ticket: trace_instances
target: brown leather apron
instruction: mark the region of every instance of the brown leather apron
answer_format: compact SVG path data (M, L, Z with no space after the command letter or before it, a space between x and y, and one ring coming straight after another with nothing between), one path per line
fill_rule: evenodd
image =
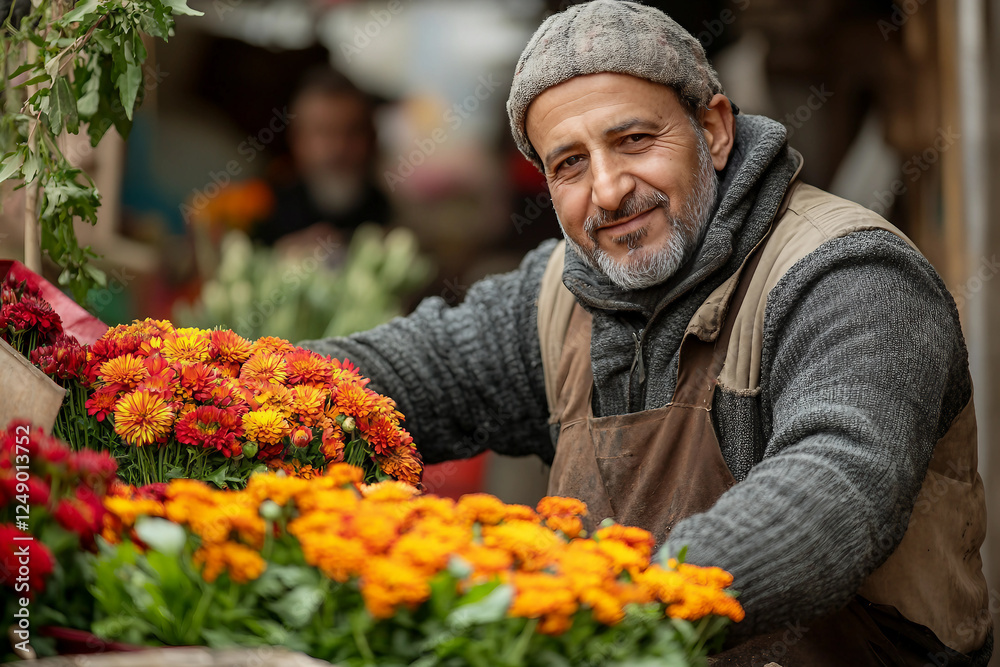
M711 418L714 392L735 319L760 255L757 251L747 264L731 300L724 325L715 342L704 341L689 332L681 344L677 386L672 402L660 408L622 415L594 417L592 411L591 318L579 304L573 310L558 367L559 392L555 414L560 416L560 435L550 475L548 494L579 498L588 504L587 530L593 530L605 518L651 531L661 543L678 521L711 508L721 495L736 483L723 458ZM892 607L876 606L857 596L846 608L804 626L793 626L746 641L710 659L713 667L747 666L762 667L772 661L784 667L828 667L936 664L930 658L947 650L928 629L903 619Z

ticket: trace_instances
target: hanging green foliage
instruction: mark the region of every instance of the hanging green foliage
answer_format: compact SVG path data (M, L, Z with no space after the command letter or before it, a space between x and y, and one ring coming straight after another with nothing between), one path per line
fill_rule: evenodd
M202 15L187 6L186 0L81 0L77 3L55 0L2 0L0 6L3 11L0 33L0 110L0 182L13 178L22 182L17 187L33 189L37 196L26 197L41 225L41 249L60 267L59 284L71 290L75 299L82 304L90 288L104 286L106 277L89 262L96 256L89 247L80 247L72 227L75 217L95 225L100 196L90 177L71 165L58 146L57 137L64 131L75 134L84 129L94 147L112 126L127 139L135 110L141 103L145 89L143 65L147 56L143 36L167 38L173 34L175 15Z

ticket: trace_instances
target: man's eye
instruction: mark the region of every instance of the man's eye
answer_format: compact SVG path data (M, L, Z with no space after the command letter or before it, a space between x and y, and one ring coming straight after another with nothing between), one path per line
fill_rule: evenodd
M581 159L581 156L571 156L562 161L562 166L571 167L575 165Z
M646 139L650 135L644 134L632 134L627 137L627 141L633 143L637 143L642 141Z

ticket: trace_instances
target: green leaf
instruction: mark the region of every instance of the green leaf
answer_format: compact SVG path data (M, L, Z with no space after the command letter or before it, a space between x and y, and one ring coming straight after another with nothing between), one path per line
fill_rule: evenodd
M135 524L135 530L140 539L154 549L168 555L176 556L180 554L186 542L186 534L183 527L168 520L158 517L148 517L144 516L138 518Z
M164 5L170 9L172 14L177 15L202 16L203 12L192 9L188 6L186 0L162 0Z
M276 614L283 623L292 628L298 629L303 627L311 621L313 615L323 601L323 593L315 586L308 585L297 587L281 598L266 605L269 610Z
M68 132L75 133L79 133L79 118L76 100L70 87L70 83L66 77L60 77L57 82L56 87L56 93L55 97L59 100L59 105L64 115L64 124Z
M19 152L10 154L6 157L2 167L0 167L0 183L8 179L16 173L21 167L24 161L24 157L22 153Z
M34 180L41 166L40 162L41 162L39 155L34 152L29 152L22 166L22 177L25 183L29 183Z
M450 628L463 628L473 624L481 624L497 622L504 618L513 598L514 588L506 583L498 586L485 597L478 601L460 606L453 610L448 616L445 621Z
M126 67L125 72L120 75L117 80L121 102L123 106L126 117L131 121L139 87L142 81L142 69L139 64L129 63Z
M61 22L66 24L79 21L89 14L96 14L99 3L98 0L81 0L73 10L63 15Z
M44 82L49 81L51 77L48 73L42 73L31 78L23 82L18 84L15 88L22 88L28 86L35 85Z

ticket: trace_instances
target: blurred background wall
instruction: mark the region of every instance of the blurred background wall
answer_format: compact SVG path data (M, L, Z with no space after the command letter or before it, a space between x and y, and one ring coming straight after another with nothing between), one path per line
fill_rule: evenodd
M295 115L309 116L295 98L305 75L325 66L342 72L363 97L367 124L318 127L306 144L344 153L344 137L371 132L371 158L361 168L381 211L370 215L384 229L407 229L418 249L382 251L382 267L343 278L354 302L368 302L359 281L384 281L385 257L406 257L392 296L403 311L430 294L458 304L470 283L486 274L513 269L526 251L559 232L542 177L515 151L504 109L514 62L543 17L571 3L540 0L191 0L203 17L182 17L170 42L153 44L145 75L145 101L127 143L112 132L96 150L67 138L71 154L94 174L105 197L100 226L79 231L102 255L111 280L108 289L92 295L91 307L109 324L141 317L186 317L208 302L232 299L221 281L232 279L246 292L249 276L262 257L299 261L290 270L320 271L293 258L330 240L318 264L334 265L348 257L357 219L285 242L265 239L274 255L258 255L225 234L234 229L254 235L278 206L305 206L312 187L296 144ZM998 270L1000 191L991 175L1000 152L1000 0L716 0L694 3L654 1L702 41L731 98L746 113L766 114L787 125L791 144L805 156L804 180L871 208L904 230L934 264L957 299L969 345L980 428L980 463L992 517L985 551L993 612L1000 611L1000 458L994 446L1000 402L992 381L1000 364L1000 296ZM513 501L531 501L545 472L538 462L513 463L495 458L488 464L447 465L428 474L429 485L457 492L484 487ZM314 219L335 217L358 200L350 187L323 204L308 203ZM0 255L17 257L19 226L5 225L0 238ZM329 300L319 292L304 290L301 302ZM19 193L4 191L5 201L15 201Z

